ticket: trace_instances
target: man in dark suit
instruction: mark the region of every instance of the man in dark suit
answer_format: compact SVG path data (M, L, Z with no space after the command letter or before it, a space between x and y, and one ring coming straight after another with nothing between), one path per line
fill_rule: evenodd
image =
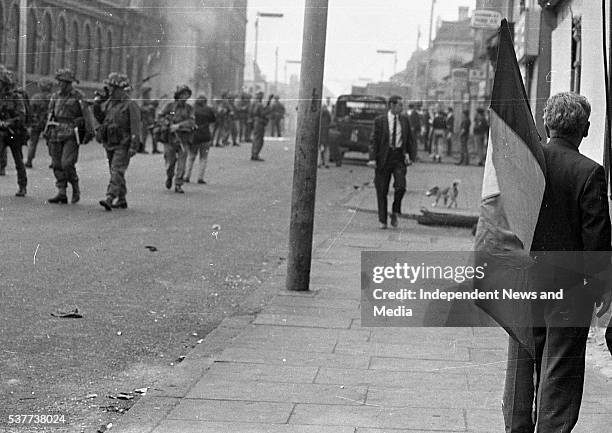
M570 433L577 422L581 403L584 379L586 343L594 307L598 306L597 315L601 316L608 310L612 294L609 282L604 278L593 278L608 269L610 261L611 232L606 183L603 167L579 153L578 148L589 127L590 106L585 97L567 91L550 97L544 111L544 122L550 141L543 148L546 171L546 186L531 249L536 262L529 276L535 290L564 289L564 299L552 301L532 301L533 334L535 345L535 360L516 340L510 339L503 407L506 433ZM536 401L535 415L532 409Z
M387 229L387 198L391 176L394 178L394 197L390 222L393 228L398 226L398 217L401 212L401 201L406 191L406 167L416 160L416 143L412 133L408 118L402 114L403 104L400 96L390 96L388 103L388 112L375 119L368 165L375 168L375 177L374 181L377 195L379 221L381 229Z

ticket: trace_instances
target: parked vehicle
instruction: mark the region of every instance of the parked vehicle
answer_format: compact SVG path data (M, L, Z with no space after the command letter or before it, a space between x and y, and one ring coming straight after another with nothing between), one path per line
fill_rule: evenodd
M342 95L337 98L329 133L330 159L340 166L346 152L353 152L368 153L374 126L374 119L380 115L387 112L387 103L384 97L368 95Z

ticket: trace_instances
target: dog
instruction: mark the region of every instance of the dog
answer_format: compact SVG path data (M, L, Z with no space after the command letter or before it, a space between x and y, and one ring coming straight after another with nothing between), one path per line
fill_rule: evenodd
M436 197L435 201L432 205L432 207L436 207L442 198L444 205L450 208L454 205L456 209L458 205L457 202L457 198L459 193L458 186L461 180L455 179L450 186L445 188L441 188L437 186L433 186L424 194L429 197L432 196Z

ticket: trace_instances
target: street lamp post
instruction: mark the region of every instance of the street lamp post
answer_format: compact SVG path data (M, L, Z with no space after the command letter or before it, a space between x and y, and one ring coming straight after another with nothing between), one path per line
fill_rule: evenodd
M394 76L397 72L397 51L395 50L382 50L380 49L376 51L379 54L392 54L394 57L394 61L393 74Z
M258 54L258 49L259 29L259 17L266 18L283 18L285 14L279 13L267 13L258 11L256 15L255 24L255 36L254 59L254 64L257 64Z

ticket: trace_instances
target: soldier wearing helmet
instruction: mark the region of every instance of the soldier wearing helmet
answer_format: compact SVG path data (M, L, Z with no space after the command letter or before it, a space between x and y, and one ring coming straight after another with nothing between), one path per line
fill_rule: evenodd
M171 189L174 176L175 193L185 193L182 188L186 165L187 151L193 140L195 125L195 119L193 107L186 101L193 95L191 90L187 85L177 86L174 96L175 101L166 105L160 114L160 116L167 124L169 138L167 143L164 143L164 157L166 165L166 181L165 185L167 189Z
M83 93L73 88L73 82L79 83L71 69L59 69L55 76L59 90L52 94L48 109L46 126L43 135L47 140L52 161L52 166L56 180L57 194L48 200L49 203L60 204L67 204L67 186L69 182L72 187L72 194L71 203L76 204L80 199L79 180L75 166L78 159L80 140L79 131L84 130L85 124L83 102Z
M251 161L264 161L259 155L262 149L264 142L264 138L265 128L268 121L268 117L271 113L270 106L271 97L268 101L266 106L263 105L263 97L264 93L262 91L258 91L255 97L255 101L252 107L251 113L253 120L253 137L251 157Z
M16 196L21 197L26 196L27 176L23 160L22 148L27 142L26 118L27 114L27 107L22 93L15 84L12 74L4 66L0 65L0 152L6 156L6 147L10 148L14 160L17 173L18 189ZM4 174L5 168L1 167L1 174ZM6 157L3 162L6 164Z
M103 144L107 154L110 172L110 180L107 190L106 198L98 203L110 212L113 208L125 209L128 207L126 199L127 190L125 178L125 174L129 164L130 158L136 154L140 144L141 124L140 110L137 104L129 97L128 92L131 87L127 76L113 71L104 82L108 87L108 97L104 102L101 98L97 98L94 103L94 115L101 124L97 131L97 140Z
M31 99L30 108L31 106L32 125L30 133L30 142L28 148L27 160L25 164L26 168L32 168L32 163L35 157L40 136L44 129L46 122L48 108L51 97L53 85L53 81L44 77L38 83L39 92L34 94Z

